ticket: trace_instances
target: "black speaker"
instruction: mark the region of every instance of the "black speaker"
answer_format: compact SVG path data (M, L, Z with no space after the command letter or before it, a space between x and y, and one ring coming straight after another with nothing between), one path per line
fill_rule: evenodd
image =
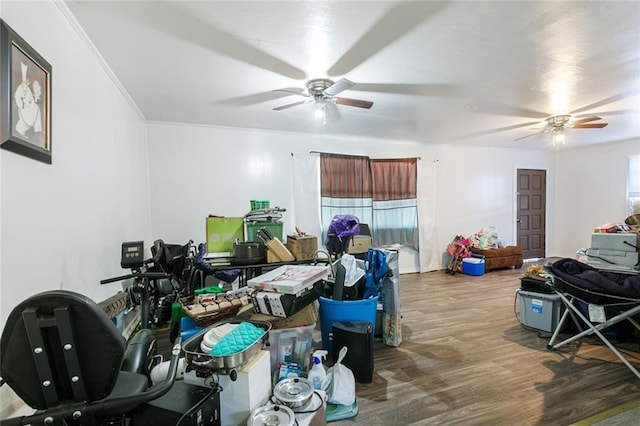
M340 350L345 346L348 348L347 353L342 362L347 367L353 372L355 381L359 383L371 383L373 379L374 364L373 351L374 336L372 330L372 324L366 321L344 321L333 323L332 330L333 341L332 345L333 349L333 363L337 362Z

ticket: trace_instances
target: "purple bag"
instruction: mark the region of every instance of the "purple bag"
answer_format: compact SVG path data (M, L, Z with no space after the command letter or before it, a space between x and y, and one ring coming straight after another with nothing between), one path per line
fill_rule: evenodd
M332 220L329 226L328 230L328 234L334 234L341 238L354 235L358 235L360 231L359 220L356 216L350 215L335 215Z

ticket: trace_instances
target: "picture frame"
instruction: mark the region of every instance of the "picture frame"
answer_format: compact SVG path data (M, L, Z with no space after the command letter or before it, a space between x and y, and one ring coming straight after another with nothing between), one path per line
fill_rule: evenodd
M52 80L52 67L45 59L14 31L0 18L0 148L40 161L47 164L52 164L51 106L52 96L51 84Z

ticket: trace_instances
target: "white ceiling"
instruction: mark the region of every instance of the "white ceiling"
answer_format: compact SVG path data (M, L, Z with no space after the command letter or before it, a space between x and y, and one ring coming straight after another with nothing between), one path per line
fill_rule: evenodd
M601 129L574 129L567 131L567 145L578 146L640 137L640 2L532 1L409 2L405 1L202 1L77 1L65 2L106 62L147 120L416 141L427 143L489 144L501 147L549 148L549 133L539 133L546 116L569 113L578 118L596 114L610 125ZM277 111L272 108L306 99L277 89L304 89L306 80L326 77L336 81L344 77L358 84L338 96L374 101L371 110L338 105L340 116L322 125L315 121L312 103Z

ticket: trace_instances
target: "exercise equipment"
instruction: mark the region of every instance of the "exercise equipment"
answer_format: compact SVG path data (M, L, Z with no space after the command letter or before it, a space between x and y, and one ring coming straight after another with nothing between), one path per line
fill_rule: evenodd
M86 296L68 290L53 290L39 293L26 299L15 307L9 315L0 339L0 374L13 391L28 405L37 411L31 415L2 420L2 425L49 424L53 425L72 424L101 424L110 419L129 415L137 406L160 397L170 390L175 379L180 351L180 341L173 347L169 371L164 381L150 388L147 375L121 370L127 347L126 341L112 322L97 304Z

